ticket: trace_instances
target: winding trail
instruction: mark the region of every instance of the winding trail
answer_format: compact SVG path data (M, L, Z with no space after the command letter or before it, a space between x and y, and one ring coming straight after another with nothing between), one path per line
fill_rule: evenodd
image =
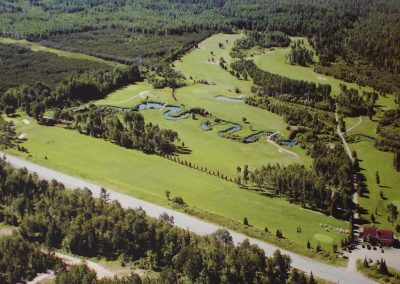
M362 123L363 119L362 121L362 116L360 116L359 119L359 121L355 124L346 130L346 133L350 132L350 131L356 127L361 123Z
M115 273L109 270L103 266L99 264L89 260L83 260L83 259L68 255L63 254L58 252L54 253L58 258L62 259L63 262L69 265L73 265L85 263L88 267L96 272L97 276L98 279L107 278L113 278L115 275Z
M174 217L174 225L181 228L190 230L194 233L201 235L209 235L222 227L183 213L123 194L107 188L111 200L117 200L125 208L136 208L140 207L144 209L147 215L154 218L158 218L160 214L165 212L169 215ZM308 273L312 271L315 276L337 283L361 284L376 283L368 279L358 272L347 271L346 267L338 267L320 262L304 256L279 248L281 252L290 256L292 260L292 266ZM70 176L55 170L50 169L5 153L0 151L0 153L14 168L25 168L30 172L36 172L40 178L47 180L56 180L64 184L68 188L86 188L90 189L94 197L99 197L101 190L101 186L86 181L82 179ZM233 240L236 243L249 239L250 243L257 245L265 251L266 255L271 255L278 247L268 243L246 236L246 235L229 230Z
M343 144L349 158L352 162L354 162L354 158L353 158L351 150L345 138L343 133L340 128L339 123L339 117L337 111L335 113L335 117L337 124L337 132L342 141ZM358 206L358 194L356 190L355 175L353 177L353 190L354 192L352 196L352 200L355 205ZM352 234L353 236L353 242L356 246L359 239L360 233L358 226L354 226ZM349 260L348 267L349 271L354 270L354 265L355 264L350 261ZM354 210L354 215L353 213L354 220L357 220L359 217L357 210ZM360 116L360 120L355 126L362 121Z
M339 122L339 117L337 112L335 112L335 117L337 124L337 132L342 141L343 144L347 154L352 162L353 160L353 159L351 151L349 146L345 138L343 133L340 129Z
M270 139L267 139L267 142L273 145L282 151L294 156L297 158L298 158L298 154L287 149L283 147L274 141Z
M283 147L274 141L272 140L272 136L273 137L280 133L280 131L277 131L277 132L270 134L267 138L267 142L273 145L282 151L294 156L297 158L298 158L298 154L287 149Z

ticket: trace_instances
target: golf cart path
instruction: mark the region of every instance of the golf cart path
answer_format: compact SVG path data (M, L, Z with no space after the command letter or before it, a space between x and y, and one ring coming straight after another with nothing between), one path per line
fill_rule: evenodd
M342 141L343 144L347 154L349 156L350 160L353 160L352 154L349 146L341 130L340 131L339 121L339 117L337 112L335 112L335 117L337 124L337 132Z
M285 152L298 158L298 154L287 149L283 147L277 143L272 139L273 137L280 133L280 131L277 131L277 132L270 134L267 138L267 142L268 142L274 146L276 147L283 152Z
M274 141L270 139L267 139L267 142L273 145L282 151L294 156L297 158L298 158L298 154L287 149L281 146Z
M223 227L218 225L204 221L192 216L142 200L115 191L107 188L111 200L117 200L125 208L136 208L140 207L144 209L147 215L154 218L158 218L160 214L165 212L169 215L174 217L174 225L183 229L187 229L199 235L208 235ZM279 248L281 252L290 256L292 260L292 266L308 273L312 271L315 276L337 283L366 284L375 282L365 277L360 273L351 271L344 267L338 267L320 262L304 256ZM30 172L36 172L40 178L50 181L54 179L64 184L66 188L86 188L90 189L94 197L98 197L101 192L101 186L86 181L82 179L70 176L55 170L50 169L19 158L4 153L0 151L0 155L6 158L6 161L16 168L25 168ZM229 230L233 240L236 243L249 239L250 243L255 244L264 250L267 256L271 256L278 247L268 243L246 236L246 235Z
M360 116L359 119L359 121L355 124L346 130L346 133L350 132L352 130L356 127L361 123L362 123L363 119L362 121L362 116Z

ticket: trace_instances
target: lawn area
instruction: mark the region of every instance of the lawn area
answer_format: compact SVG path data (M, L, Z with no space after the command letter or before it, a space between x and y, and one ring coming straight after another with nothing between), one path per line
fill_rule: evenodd
M394 232L394 227L399 221L395 222L393 227L387 220L388 213L387 206L391 201L400 209L400 173L396 172L393 166L393 153L379 151L373 147L373 142L363 141L358 143L350 144L350 148L357 151L357 155L360 160L361 173L365 176L369 192L365 195L367 196L359 198L359 202L362 208L366 209L369 212L361 217L370 220L371 213L375 215L377 226L392 229ZM380 186L376 182L375 173L379 170L380 182ZM383 191L384 197L384 201L380 197L380 191ZM374 214L376 209L377 209L378 214Z
M1 38L0 36L0 43L9 44L13 44L21 46L32 50L33 51L40 51L52 53L57 55L60 56L73 59L77 59L93 61L110 65L123 65L121 64L110 61L108 61L92 56L81 53L66 51L47 47L35 42L31 42L26 40L17 40L9 38Z
M94 102L99 105L109 105L127 107L133 107L146 100L163 102L174 105L180 105L187 110L194 107L200 107L205 109L213 115L223 120L241 124L244 128L234 134L244 137L259 131L279 131L282 136L287 136L286 124L281 117L268 111L241 103L236 103L217 100L216 96L236 97L237 96L250 95L251 82L238 79L224 70L217 64L208 63L212 51L216 60L223 56L227 62L231 60L229 53L234 41L242 35L236 35L217 34L205 40L199 44L199 48L193 50L182 58L174 63L175 68L181 71L187 78L188 86L176 90L175 99L173 98L171 88L155 89L146 81L131 85L112 93L102 100ZM264 141L265 137L256 143L244 144L220 137L216 134L220 130L226 129L230 126L215 126L212 131L202 131L201 124L206 119L198 115L195 120L190 118L177 121L165 120L160 110L146 110L142 112L147 121L155 122L162 127L175 130L192 153L182 157L187 161L213 170L217 170L230 177L236 177L236 167L247 164L252 168L269 163L276 163L287 164L296 162L311 165L311 159L298 147L294 145L293 150L298 153L300 157L294 157L286 153L281 153L278 148ZM193 80L201 80L204 79L214 84L195 84ZM238 87L243 93L237 94L233 91ZM220 42L224 44L224 49L217 46ZM247 119L247 123L243 123L242 117Z
M172 95L172 92L170 88L158 89L153 89L151 85L146 81L129 85L113 92L109 94L106 98L94 102L95 104L100 105L109 105L123 107L133 107L139 104L144 101L148 98L149 101L157 101L169 103L173 104L174 102Z
M371 121L367 116L363 116L362 118L361 116L361 122L358 121L360 121L359 117L346 117L345 120L347 132L346 133L347 136L360 134L358 135L365 135L371 137L377 138L379 136L376 132L377 122L375 121Z
M27 124L22 123L24 116L14 119L18 132L27 134L27 141L22 144L31 152L27 154L12 150L7 151L40 164L88 180L130 195L148 200L166 206L170 206L165 197L165 191L170 190L173 196L181 196L189 206L240 223L247 217L251 225L258 229L263 230L266 225L272 233L278 228L282 230L286 238L304 248L308 239L315 245L319 241L324 248L331 250L331 243L340 243L340 239L344 236L337 233L333 230L327 231L319 227L319 223L325 223L335 227L347 228L347 223L315 212L305 210L282 199L264 197L256 193L240 189L237 185L175 163L157 156L144 154L138 151L125 149L106 141L89 137L76 132L58 127L52 127L40 126L34 122ZM302 233L296 233L296 227L302 227Z
M232 96L236 86L244 94L250 94L251 81L239 80L228 72L219 66L219 61L222 56L228 65L232 60L229 54L235 40L243 36L240 34L216 34L199 43L199 48L194 49L179 60L174 63L175 68L183 73L187 79L200 80L207 80L213 87L214 92L226 94L224 96ZM219 47L219 43L223 44L222 48ZM214 57L214 62L210 61Z
M352 83L347 83L341 80L336 79L332 77L320 74L314 72L312 67L306 67L295 65L291 65L286 62L286 55L290 52L290 47L286 48L280 48L266 49L262 52L255 53L253 58L256 65L263 70L268 71L272 73L277 74L294 79L308 81L316 83L326 84L330 84L332 87L332 94L335 96L339 94L339 84L341 83L346 85L349 87L361 90L371 91L371 88L367 88L361 87L356 84ZM307 38L303 38L305 42L307 42Z

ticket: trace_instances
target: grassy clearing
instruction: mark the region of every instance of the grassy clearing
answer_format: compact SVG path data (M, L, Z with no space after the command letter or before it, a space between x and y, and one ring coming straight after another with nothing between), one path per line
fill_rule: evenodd
M325 84L330 84L332 87L332 93L335 97L339 92L339 84L341 83L346 85L349 87L361 90L371 91L371 88L366 87L361 87L356 84L352 83L347 83L341 80L340 80L314 72L312 67L306 67L294 65L291 65L286 62L286 55L290 52L290 47L286 48L280 48L266 49L262 51L255 53L253 58L256 65L260 68L267 71L287 77L294 79L308 81L316 83ZM307 42L307 38L303 38L304 41ZM300 39L298 38L291 38L294 39Z
M180 71L189 79L191 76L193 80L206 80L214 85L214 90L223 93L227 96L233 91L235 87L239 88L243 94L249 94L252 83L251 81L238 80L236 77L231 75L219 66L219 61L222 56L229 65L232 60L229 54L235 40L243 36L239 34L217 34L208 38L199 44L199 48L194 49L193 51L187 54L178 61L174 62L175 68ZM222 43L224 47L220 48L218 43ZM211 62L212 58L214 58L214 62Z
M29 49L33 51L41 51L51 53L60 56L72 59L76 59L93 61L101 63L115 66L116 65L121 65L121 64L105 60L92 56L81 53L66 51L52 48L46 47L38 43L32 42L30 42L26 40L17 40L9 38L1 38L0 36L0 43L18 45Z
M362 119L361 123L359 123L359 118L357 117L347 117L345 118L346 128L349 129L353 126L356 126L346 133L347 136L352 135L364 135L376 138L378 135L376 132L377 122L375 121L371 121L367 116L363 116Z
M376 222L379 227L389 228L395 231L394 226L400 222L395 222L393 227L387 220L388 213L387 210L387 205L392 201L400 205L400 173L396 172L392 165L393 161L393 153L378 151L371 142L365 141L349 145L352 150L356 150L358 158L360 159L361 173L365 176L369 192L366 196L358 199L361 207L367 210L366 214L361 217L370 220L370 215L374 213L376 220ZM380 181L380 185L376 184L375 174L379 170ZM380 199L380 191L383 191L384 197L386 199ZM375 215L375 210L379 213Z
M305 249L305 244L309 240L316 245L314 235L321 234L333 239L331 244L320 242L323 247L330 250L333 243L339 243L342 236L333 230L325 231L319 227L319 223L325 223L335 227L347 228L347 223L318 213L302 209L282 199L263 197L256 193L240 189L236 185L206 174L177 164L157 156L146 155L137 151L125 149L111 143L79 134L75 132L57 127L46 127L38 125L34 122L28 125L23 124L22 117L15 119L18 132L27 134L28 140L23 143L30 153L26 154L9 149L10 153L15 154L39 164L76 176L80 177L134 196L167 206L171 206L165 198L165 191L170 190L173 196L181 196L190 207L197 211L208 212L204 217L214 220L231 220L232 223L241 224L245 215L249 220L250 224L257 230L263 230L266 225L272 233L279 228L298 250ZM302 234L295 231L299 225L302 229ZM221 224L230 225L229 221Z

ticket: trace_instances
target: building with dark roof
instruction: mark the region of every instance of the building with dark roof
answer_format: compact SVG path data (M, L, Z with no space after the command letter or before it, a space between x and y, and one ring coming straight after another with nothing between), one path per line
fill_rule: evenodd
M394 241L394 235L392 231L390 230L385 229L381 229L374 227L369 226L363 228L362 233L363 241L369 241L373 242L376 241L382 244L383 245L392 245Z

